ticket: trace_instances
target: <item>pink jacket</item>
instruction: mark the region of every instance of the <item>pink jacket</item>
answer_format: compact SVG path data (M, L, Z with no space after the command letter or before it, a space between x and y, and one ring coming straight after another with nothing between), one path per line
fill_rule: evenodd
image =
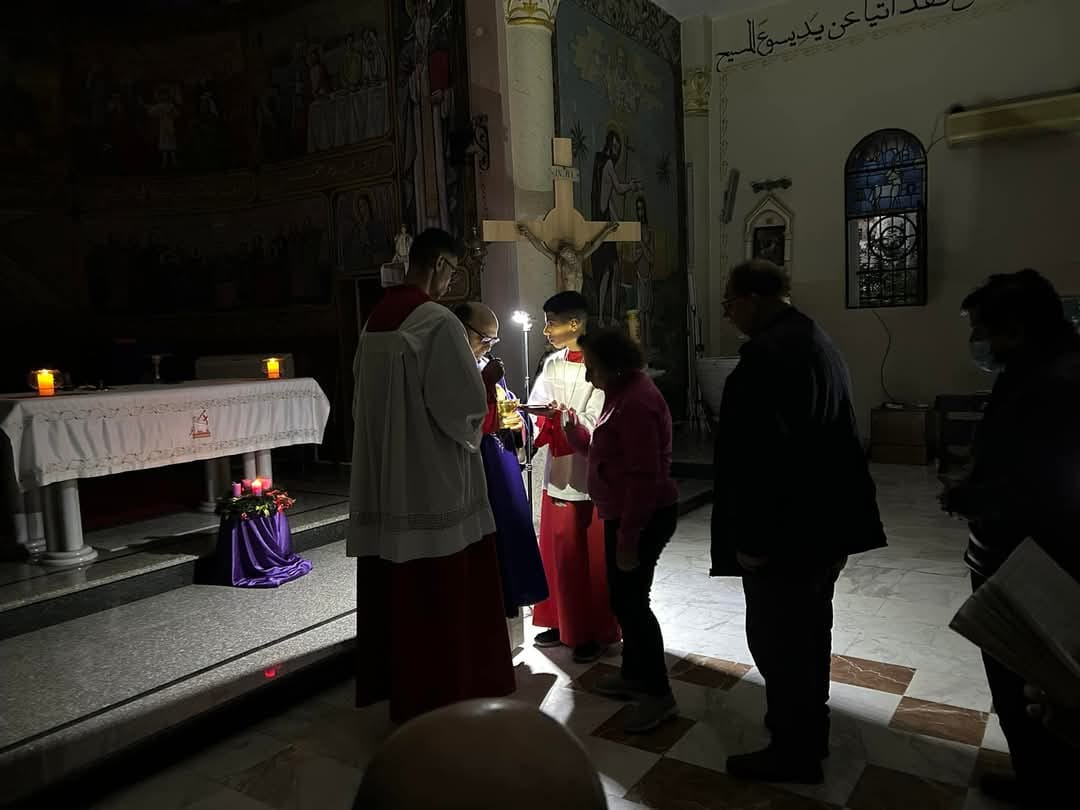
M672 454L672 420L668 406L651 379L642 372L634 372L615 390L605 392L605 404L593 433L576 423L566 429L567 438L576 451L588 456L588 488L602 520L619 521L619 545L634 545L656 510L677 503L678 490L670 474Z

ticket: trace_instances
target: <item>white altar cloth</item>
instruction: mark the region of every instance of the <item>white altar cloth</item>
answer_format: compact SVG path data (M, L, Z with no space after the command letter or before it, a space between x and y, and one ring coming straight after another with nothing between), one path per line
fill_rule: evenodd
M23 492L61 482L270 450L289 445L321 443L331 406L316 380L304 378L250 381L204 381L174 385L120 387L106 391L74 392L51 397L0 395L0 428L10 443L11 459L0 459L0 464L12 464L18 486Z

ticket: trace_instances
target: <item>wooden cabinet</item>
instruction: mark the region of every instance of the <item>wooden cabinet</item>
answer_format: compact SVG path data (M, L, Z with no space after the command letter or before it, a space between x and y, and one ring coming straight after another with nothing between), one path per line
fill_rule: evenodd
M871 462L888 464L927 465L933 456L933 412L927 408L882 408L871 410Z

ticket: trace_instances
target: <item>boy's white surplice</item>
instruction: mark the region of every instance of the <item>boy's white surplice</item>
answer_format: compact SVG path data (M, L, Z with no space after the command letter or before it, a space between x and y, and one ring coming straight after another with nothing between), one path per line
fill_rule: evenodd
M568 350L562 349L551 354L546 360L529 397L528 405L546 405L552 402L563 404L576 411L582 424L591 432L594 428L603 408L604 394L585 380L586 371L584 363L567 360ZM553 499L569 501L589 501L587 490L587 457L578 454L556 457L549 452L545 467L544 488Z
M485 389L461 322L445 307L430 301L416 308L396 331L362 334L354 363L356 386L353 411L355 428L347 554L356 557L376 556L396 563L453 555L495 531L479 448L488 407Z

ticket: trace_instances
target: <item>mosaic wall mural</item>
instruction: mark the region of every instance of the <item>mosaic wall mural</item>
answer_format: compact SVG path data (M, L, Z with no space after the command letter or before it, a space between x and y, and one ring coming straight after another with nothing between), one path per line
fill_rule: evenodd
M681 72L678 22L644 0L621 2L564 1L559 8L554 49L557 68L557 128L561 136L572 138L575 164L582 178L575 190L575 206L594 220L639 221L642 225L641 243L604 244L591 258L584 289L599 323L624 323L637 319L650 366L675 413L682 413L687 375L686 317L687 285L685 254Z

